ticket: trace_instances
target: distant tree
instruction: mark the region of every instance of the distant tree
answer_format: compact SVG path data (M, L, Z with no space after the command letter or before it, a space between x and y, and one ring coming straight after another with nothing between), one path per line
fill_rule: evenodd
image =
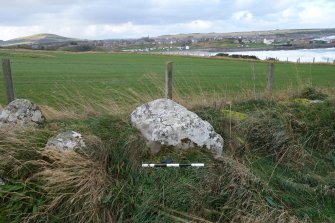
M227 57L230 55L226 53L217 53L216 56L220 56Z
M39 50L45 50L45 46L41 45L38 45L36 49Z
M142 41L150 43L155 42L155 40L150 38L151 37L142 37L141 39Z
M16 48L25 49L32 49L32 46L27 44L20 44L16 46L18 47Z
M93 47L90 45L86 44L84 45L79 45L74 48L78 51L89 51L93 50Z

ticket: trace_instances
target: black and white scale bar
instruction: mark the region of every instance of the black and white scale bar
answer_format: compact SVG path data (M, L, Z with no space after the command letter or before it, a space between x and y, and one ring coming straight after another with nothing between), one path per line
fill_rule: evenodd
M171 163L167 164L142 164L142 167L148 168L146 167L153 167L151 168L156 167L204 167L205 165L204 163L200 163L184 164L180 164Z

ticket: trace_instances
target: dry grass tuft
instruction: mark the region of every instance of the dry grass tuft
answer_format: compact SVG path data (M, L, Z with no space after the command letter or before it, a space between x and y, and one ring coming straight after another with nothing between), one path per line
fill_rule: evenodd
M0 176L4 179L13 180L17 180L28 183L40 185L42 196L44 201L42 205L36 208L33 213L22 214L26 222L46 222L54 220L52 216L62 216L62 220L66 222L115 222L109 209L103 205L103 201L104 197L110 189L112 181L108 175L106 170L108 159L107 150L99 138L92 136L86 136L87 148L81 152L81 154L71 151L61 151L50 149L44 149L45 144L48 139L54 133L39 128L23 127L0 129Z
M139 84L143 85L142 89L136 89L131 88L123 89L112 89L107 86L101 89L93 86L89 91L95 94L84 94L78 89L67 89L62 86L57 86L57 91L53 93L53 105L40 105L44 114L48 120L75 119L81 119L93 116L110 115L119 115L125 117L129 115L136 107L148 102L165 96L164 80L154 73L152 74L147 74ZM185 79L178 79L174 84L173 99L187 108L192 109L199 107L205 107L220 106L229 102L238 102L252 99L257 100L262 99L280 101L287 100L299 94L304 88L311 86L307 84L302 84L297 87L289 87L285 90L275 91L271 94L268 92L241 86L241 90L238 94L227 91L212 91L200 88L201 84L194 80L190 81ZM325 89L322 91L331 91L331 89ZM103 99L101 95L107 95ZM215 81L212 86L216 86Z
M269 155L274 157L277 161L281 162L283 160L290 162L290 161L294 162L298 161L302 158L307 157L303 145L295 138L294 131L292 125L293 120L292 119L291 114L278 110L268 110L266 111L259 111L252 117L248 120L247 125L246 139L250 147L255 148L261 153L265 155Z
M40 157L38 152L45 144L50 135L50 132L40 129L34 128L30 126L21 126L16 128L11 127L5 128L0 129L0 173L3 177L18 178L25 178L38 169L39 167L34 165L31 163L25 163L25 161L39 159Z
M218 210L206 210L210 213L220 215L219 220L221 222L246 222L250 223L259 222L265 223L266 222L270 223L275 222L303 222L300 221L283 209L280 209L272 207L263 199L262 193L270 193L260 179L253 174L246 166L228 157L225 157L221 159L219 166L213 166L213 169L209 171L214 175L209 175L206 182L212 191L217 194L216 198L224 197L226 201Z
M104 197L111 186L112 181L105 170L105 168L101 163L93 161L86 157L75 152L68 151L48 150L43 150L39 153L45 159L36 161L44 168L29 179L32 181L42 181L43 189L47 192L46 197L47 201L44 205L40 206L35 214L27 219L29 222L33 222L37 219L42 219L46 217L55 215L62 216L62 221L71 222L114 222L113 216L110 215L110 211L102 205Z
M55 120L68 119L79 118L77 113L75 111L68 109L57 109L47 105L41 105L39 106L47 120Z

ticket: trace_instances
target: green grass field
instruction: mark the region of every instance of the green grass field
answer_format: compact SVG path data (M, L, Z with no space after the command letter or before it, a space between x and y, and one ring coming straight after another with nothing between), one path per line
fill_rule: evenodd
M174 87L181 95L212 93L227 95L233 95L245 90L255 89L257 91L264 91L267 78L267 63L254 61L228 60L215 58L202 58L154 55L126 54L91 53L38 52L30 51L9 51L1 50L0 58L10 58L12 63L13 80L17 98L27 98L39 104L54 105L56 101L62 97L77 94L89 98L115 100L123 100L121 95L128 95L128 91L149 93L158 97L163 96L164 78L164 65L166 61L174 61ZM307 83L319 87L333 87L335 83L335 70L333 65L308 64L276 63L275 70L274 90L291 88ZM0 103L5 104L4 88L0 87Z

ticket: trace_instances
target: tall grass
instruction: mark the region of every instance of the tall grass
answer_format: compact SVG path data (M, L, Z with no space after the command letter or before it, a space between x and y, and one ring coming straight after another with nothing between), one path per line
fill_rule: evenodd
M70 97L79 94L85 98L95 98L98 105L102 101L115 100L113 91L123 92L124 98L128 96L129 90L164 96L157 89L165 85L156 86L152 84L148 75L155 75L161 82L164 78L164 65L166 61L174 61L174 83L183 96L192 96L192 92L198 91L198 96L202 93L210 94L214 93L218 95L229 97L239 95L245 91L257 94L265 89L267 74L267 63L257 61L229 60L214 58L202 58L156 55L122 54L93 53L79 54L59 52L48 52L47 57L41 57L40 52L13 52L4 50L0 52L0 57L10 58L12 63L13 78L17 97L26 97L41 105L56 107L57 101L62 99L62 92L66 90ZM320 87L328 87L333 79L333 65L276 63L274 90L284 90L290 85L293 89L307 83ZM0 98L0 103L5 104L5 98ZM4 89L0 87L0 94L4 94ZM60 95L59 99L54 97Z

